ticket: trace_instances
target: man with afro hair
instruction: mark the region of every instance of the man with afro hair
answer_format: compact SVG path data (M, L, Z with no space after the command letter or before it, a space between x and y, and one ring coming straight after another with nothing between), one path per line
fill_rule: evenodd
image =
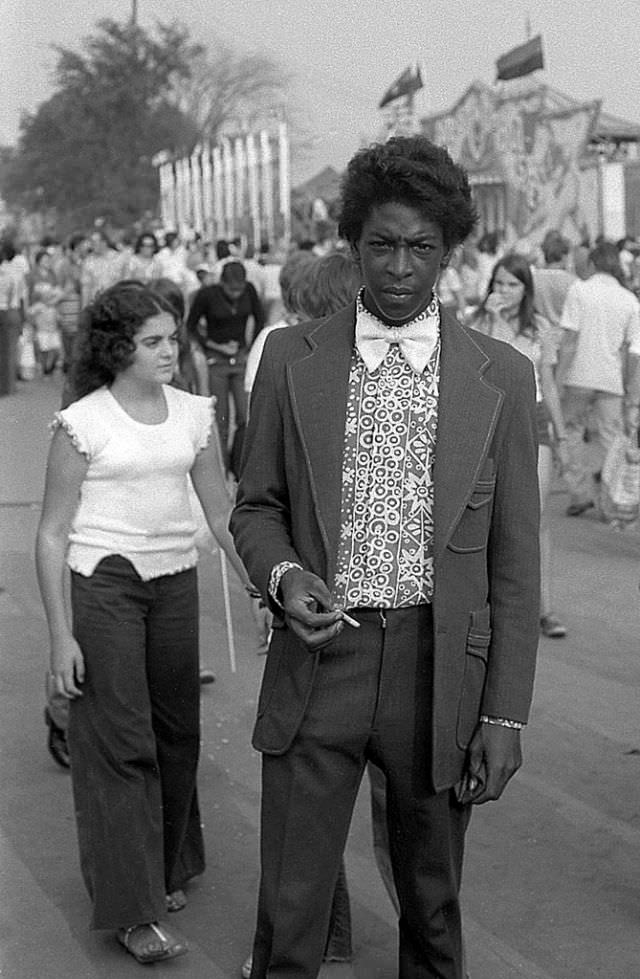
M434 289L453 248L472 231L476 218L466 174L442 148L417 135L361 149L349 163L343 183L340 230L358 264L363 285L355 300L334 315L275 332L267 341L253 392L241 480L231 526L239 554L276 618L259 701L253 743L262 754L261 881L251 977L315 979L320 969L332 895L362 773L369 759L386 773L390 851L400 907L398 975L403 979L462 979L463 967L459 898L465 832L473 805L497 799L521 763L520 732L528 718L538 637L539 577L534 376L529 361L507 345L468 330L442 308Z

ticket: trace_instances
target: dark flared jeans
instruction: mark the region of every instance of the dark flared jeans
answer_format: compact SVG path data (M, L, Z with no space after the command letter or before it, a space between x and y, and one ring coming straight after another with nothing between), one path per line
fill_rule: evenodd
M115 554L102 560L90 578L72 572L73 631L85 658L86 673L82 696L71 703L69 738L72 776L82 874L93 904L92 928L101 929L125 927L158 919L165 910L165 895L204 870L204 849L197 798L196 778L200 741L199 704L197 574L195 568L143 582L129 561Z

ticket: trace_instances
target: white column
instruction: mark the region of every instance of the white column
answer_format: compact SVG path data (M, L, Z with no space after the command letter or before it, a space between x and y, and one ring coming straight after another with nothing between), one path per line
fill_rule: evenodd
M255 250L259 250L262 238L260 208L259 193L258 162L255 143L253 134L249 133L246 137L246 148L248 175L249 193L249 202L253 231L253 242Z
M235 172L235 206L236 228L243 230L247 211L246 204L247 191L246 170L246 158L243 137L236 137L234 144Z
M224 173L224 211L226 235L229 239L235 235L235 193L232 150L230 140L225 137L222 141L223 171Z
M279 208L283 221L283 235L285 248L289 248L291 235L290 166L290 152L287 123L282 121L279 125L278 139L279 143Z
M203 229L202 196L202 172L201 161L202 149L200 145L197 145L192 153L190 161L191 177L191 193L192 203L193 225L195 231L202 233Z
M215 226L215 238L227 237L224 225L223 175L223 169L221 147L218 145L213 148L212 154L213 172L213 214Z
M274 217L273 187L272 166L271 149L268 131L263 129L260 133L262 184L262 202L266 232L270 245L273 244L275 236Z
M215 235L214 228L212 202L213 194L212 181L211 148L209 142L206 140L203 146L201 159L202 173L202 206L204 231L206 239L210 239Z

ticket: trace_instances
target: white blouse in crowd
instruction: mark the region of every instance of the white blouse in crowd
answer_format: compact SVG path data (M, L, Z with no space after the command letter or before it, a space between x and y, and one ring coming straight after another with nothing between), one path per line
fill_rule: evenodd
M212 432L214 399L198 396L164 385L168 417L160 424L147 424L136 421L124 410L105 385L55 414L52 428L63 427L89 464L69 538L67 561L70 568L84 576L90 576L104 556L119 554L129 559L142 579L148 580L196 566L197 553L194 541L196 525L190 501L188 475L199 452L208 444Z

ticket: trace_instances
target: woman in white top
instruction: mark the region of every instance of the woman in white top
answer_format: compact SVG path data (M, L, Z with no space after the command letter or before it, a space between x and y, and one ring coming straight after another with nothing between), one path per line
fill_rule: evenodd
M98 295L88 310L75 370L76 401L55 415L36 556L39 582L50 631L52 681L58 692L70 699L69 744L82 873L93 904L92 928L117 930L120 941L141 963L171 958L188 950L157 922L165 910L176 910L186 902L181 887L205 866L196 784L199 743L198 619L195 532L188 491L189 474L212 531L244 582L247 578L226 529L230 508L211 400L169 387L178 356L178 326L172 305L142 283L119 283ZM64 600L65 564L71 569L72 624Z
M154 279L159 278L159 264L156 258L158 250L158 244L154 234L150 232L143 232L136 240L133 253L128 259L124 265L122 272L122 279L133 279L148 284Z
M558 355L550 326L546 320L534 313L534 286L530 266L523 256L512 253L501 258L494 267L485 299L468 323L473 328L510 344L531 360L535 371L537 398L538 439L539 445L538 468L541 508L540 546L541 556L541 590L540 623L542 634L550 638L566 637L566 628L553 612L551 589L551 537L546 507L552 484L554 447L562 464L566 463L566 435L554 373Z

